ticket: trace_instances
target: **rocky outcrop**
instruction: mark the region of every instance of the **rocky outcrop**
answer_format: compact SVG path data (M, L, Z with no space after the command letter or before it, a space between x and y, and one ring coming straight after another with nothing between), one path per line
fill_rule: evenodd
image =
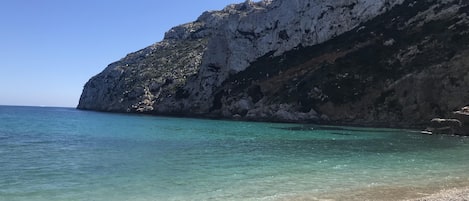
M205 12L194 22L176 27L167 32L163 41L131 54L119 61L110 65L101 73L91 79L85 86L78 108L95 110L125 112L142 112L154 114L175 114L257 120L300 122L321 122L349 124L392 126L425 126L434 117L450 118L452 112L462 105L467 105L469 82L469 2L457 0L342 0L334 1L312 0L265 0L231 5L220 11Z
M458 119L447 119L435 118L431 120L431 124L429 128L427 128L428 133L431 134L448 134L452 135L456 133L454 132L461 129L463 125L462 124Z
M465 107L464 107L460 110L453 112L453 113L452 117L456 119L461 122L461 126L459 127L455 130L455 134L469 136L469 107L467 106Z
M421 132L428 134L439 134L460 135L469 136L469 107L467 106L466 106L455 112L451 115L451 119L447 119L437 118L432 119L430 125L426 130Z

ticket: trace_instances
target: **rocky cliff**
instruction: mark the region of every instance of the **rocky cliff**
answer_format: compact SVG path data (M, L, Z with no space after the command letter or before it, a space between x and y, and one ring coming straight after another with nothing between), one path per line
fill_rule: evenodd
M164 40L127 56L119 61L109 65L104 71L92 78L85 85L78 108L91 110L218 117L254 120L302 122L320 122L390 126L406 126L426 124L434 117L445 117L455 110L467 104L469 81L469 2L458 0L339 0L335 1L317 0L265 0L258 2L247 1L241 4L230 5L220 11L205 12L194 22L174 27L166 33Z

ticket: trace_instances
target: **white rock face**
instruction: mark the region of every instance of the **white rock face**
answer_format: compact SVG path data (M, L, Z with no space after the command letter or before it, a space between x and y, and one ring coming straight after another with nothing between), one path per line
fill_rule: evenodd
M210 37L209 46L204 55L198 79L192 83L188 83L187 90L197 92L199 96L191 97L190 105L195 105L204 111L208 110L210 104L213 91L218 86L231 74L245 70L256 59L272 52L274 57L280 55L299 46L309 46L321 43L352 29L364 22L385 12L394 6L403 2L403 0L281 0L274 1L266 0L255 3L247 0L244 4L229 5L221 11L206 12L200 16L196 22L187 24L171 29L166 35L165 39L187 39L191 33L196 33L198 37ZM218 66L219 71L215 73L209 66Z
M110 110L103 105L113 105L112 111L130 111L143 105L145 112L170 113L175 111L185 113L207 113L212 105L214 92L230 75L244 70L258 58L268 54L276 56L300 46L310 46L324 42L356 27L361 23L371 19L389 10L394 6L403 2L403 0L267 0L253 2L248 0L243 3L230 5L220 11L205 12L194 22L181 25L173 28L166 33L163 41L133 54L133 58L140 59L130 73L124 64L130 58L125 58L118 63L111 66L98 76L86 83L94 89L85 88L78 107L83 109ZM128 82L124 84L121 77L115 78L105 75L119 68L123 77L127 74L135 74L135 69L154 72L153 66L159 66L156 74L161 77L139 77L141 83L136 84ZM124 95L135 90L135 86L145 89L156 88L149 86L157 80L172 80L167 82L160 83L160 89L146 90L139 96L128 101ZM165 54L165 45L173 52L178 52L177 48L184 48L185 55L176 56ZM178 66L171 66L167 72L161 73L169 63L174 62L174 58L185 58L176 62ZM100 77L106 78L106 88L96 88L98 84L103 82ZM195 55L197 63L195 67L190 55ZM184 91L183 95L175 96L179 88ZM194 41L204 41L199 48ZM111 96L105 95L109 91L113 91ZM177 69L179 73L171 73ZM162 44L176 44L171 46ZM115 86L122 88L118 90Z
M276 1L263 1L256 3L248 1L242 4L228 6L221 11L206 12L195 22L175 27L166 33L166 39L187 39L192 33L201 32L196 34L201 38L211 34L214 39L221 36L227 44L216 47L224 49L231 54L227 56L228 60L225 62L226 68L238 72L243 70L255 59L274 50L274 57L299 45L308 46L323 42L354 28L359 24L372 18L386 11L396 4L400 3L404 0L337 0L333 1L327 0L278 0Z

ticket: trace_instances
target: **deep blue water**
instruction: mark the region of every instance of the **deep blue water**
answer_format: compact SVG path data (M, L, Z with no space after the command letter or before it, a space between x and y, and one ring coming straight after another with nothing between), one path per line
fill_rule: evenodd
M24 107L0 106L0 201L32 200L37 201L81 200L112 201L136 200L282 200L334 198L352 192L364 192L348 200L358 200L381 191L390 192L394 189L412 189L416 194L433 189L440 189L469 183L469 139L445 136L429 136L406 130L336 127L308 125L261 123L208 120L116 114L81 111L69 108ZM382 195L384 199L402 196L388 193Z

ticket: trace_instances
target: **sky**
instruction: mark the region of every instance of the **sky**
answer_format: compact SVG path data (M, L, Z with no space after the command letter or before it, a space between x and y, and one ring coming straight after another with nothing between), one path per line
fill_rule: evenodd
M76 107L84 85L88 79L102 71L107 65L124 57L129 53L137 51L163 39L164 33L174 26L196 20L199 15L208 10L219 10L230 4L244 2L244 0L181 0L177 1L151 0L1 0L0 5L0 105L54 106L65 107Z

